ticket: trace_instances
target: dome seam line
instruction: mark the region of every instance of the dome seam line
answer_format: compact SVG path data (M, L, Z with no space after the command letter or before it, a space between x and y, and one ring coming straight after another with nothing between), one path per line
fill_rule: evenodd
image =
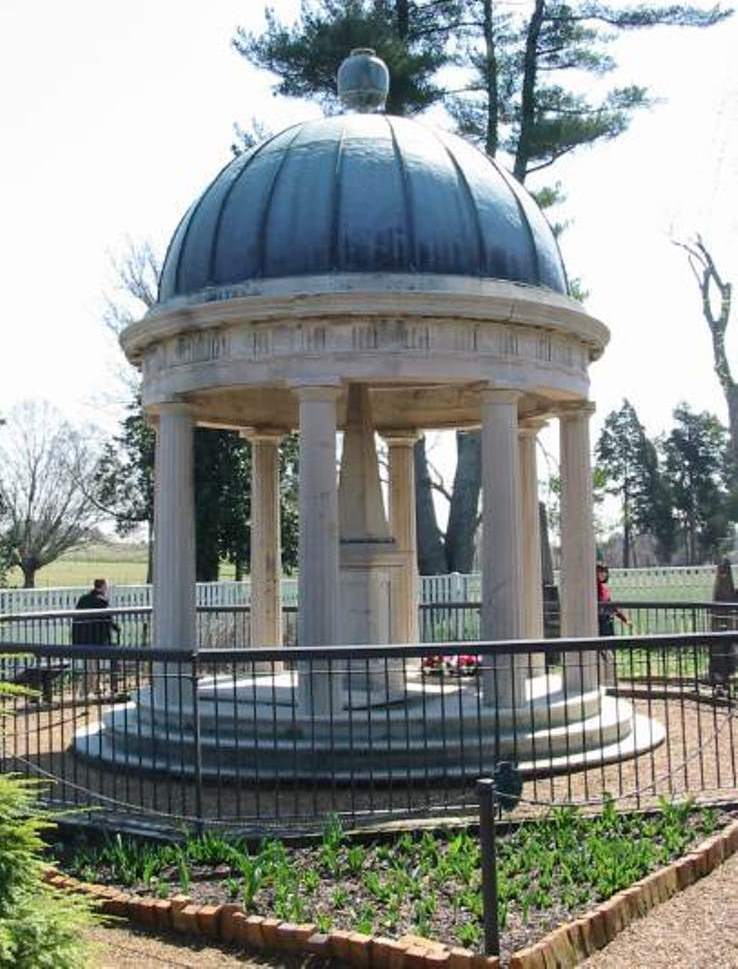
M535 272L536 286L542 286L542 279L541 268L536 237L516 189L516 184L525 191L524 187L518 182L513 183L513 176L502 167L493 162L489 156L484 155L500 175L514 200L520 217L528 238Z
M278 180L288 159L289 151L303 130L304 124L296 125L298 129L285 148L276 168L272 175L271 182L267 191L259 218L257 239L260 243L258 250L258 264L256 278L263 278L265 269L267 242L265 231Z
M225 210L232 194L253 161L258 155L281 135L290 130L288 128L274 134L261 143L253 147L244 163L223 197L214 226L209 258L207 276L209 286L215 277L216 251L217 251L221 225ZM290 127L298 127L297 123Z
M471 188L464 172L456 157L444 138L439 136L439 140L443 146L455 170L457 177L457 181L462 188L462 193L471 212L477 238L478 260L478 274L483 277L487 275L488 257L478 209Z
M206 197L224 172L233 164L232 158L227 164L223 166L203 191L193 207L179 247L179 251L177 255L177 264L175 272L175 292L179 292L181 281L181 272L183 260L192 225Z
M405 207L405 223L408 229L409 243L409 270L417 273L416 256L416 231L414 213L412 203L412 192L408 173L402 157L393 123L388 115L383 115L390 131L395 159L400 172L403 189L403 199Z
M329 259L331 270L336 272L339 268L339 250L338 239L340 228L341 204L341 172L343 161L343 149L346 124L344 119L336 150L334 170L331 221L331 231Z

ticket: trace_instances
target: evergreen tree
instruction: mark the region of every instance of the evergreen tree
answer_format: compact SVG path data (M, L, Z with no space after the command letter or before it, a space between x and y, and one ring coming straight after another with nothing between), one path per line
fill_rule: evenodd
M675 426L661 443L665 466L665 473L670 486L674 510L683 536L688 564L696 564L708 557L718 554L721 543L728 535L734 511L731 507L728 486L729 463L727 459L728 439L726 430L713 414L693 412L686 403L682 403L674 411Z
M664 528L660 520L665 510L656 449L653 443L649 441L633 407L625 398L621 407L607 416L595 449L597 468L602 475L605 492L619 499L621 512L620 517L623 533L623 568L630 568L634 536L647 533L657 534Z
M436 82L437 71L452 60L447 37L458 22L463 4L454 0L325 0L303 0L300 15L293 25L282 24L273 8L266 9L266 30L259 34L238 29L233 42L236 50L255 64L279 75L274 91L283 95L317 99L329 112L336 109L335 79L338 66L352 48L372 47L387 64L392 78L387 109L392 114L408 114L423 110L444 97L445 92Z
M105 445L97 468L96 501L114 518L117 533L125 538L142 525L147 527L148 549L147 583L152 581L152 570L155 432L146 421L142 408L140 390L136 389L134 400L127 406L127 413L121 423L120 433Z
M99 920L89 899L57 891L44 882L44 874L47 864L45 837L54 826L48 814L38 805L39 781L9 773L0 773L0 966L18 969L83 969L93 964L94 949L86 934ZM12 718L11 703L20 696L29 696L29 691L15 684L0 682L0 732L4 732L6 722Z

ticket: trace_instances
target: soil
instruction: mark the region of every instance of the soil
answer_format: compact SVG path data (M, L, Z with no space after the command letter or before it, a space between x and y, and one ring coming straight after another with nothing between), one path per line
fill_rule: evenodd
M656 907L644 918L633 923L604 949L582 964L583 969L738 969L738 856L734 856L714 872L667 902ZM98 949L94 969L160 969L213 969L219 967L275 968L288 965L292 969L297 969L298 962L288 963L284 956L265 957L218 948L207 948L201 941L171 937L163 940L138 929L99 928L90 933Z

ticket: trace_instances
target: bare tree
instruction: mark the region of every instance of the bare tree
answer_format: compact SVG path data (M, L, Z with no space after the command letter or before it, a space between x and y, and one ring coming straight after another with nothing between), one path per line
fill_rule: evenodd
M130 324L140 319L157 301L158 283L161 270L161 262L150 241L135 242L129 238L118 254L110 254L109 259L113 282L110 291L103 295L102 322L118 351L120 334ZM120 403L120 398L127 401L139 393L140 376L137 370L127 362L123 354L118 353L116 357L117 363L114 367L114 385L122 386L123 394L115 393L115 397Z
M107 328L117 337L127 326L140 318L142 314L142 304L145 309L151 308L157 302L158 284L161 268L161 264L149 240L135 243L129 238L120 256L111 256L111 264L115 277L115 295L106 295L103 320Z
M728 409L731 454L734 464L738 469L738 385L732 375L726 351L726 333L730 320L732 305L732 283L723 279L707 246L698 233L690 242L675 241L675 245L686 251L690 267L695 277L700 291L703 315L708 325L712 337L714 369L725 397Z
M84 436L65 421L50 404L28 401L15 406L0 431L0 504L4 510L2 543L8 548L10 565L22 569L25 588L34 588L36 572L68 551L83 545L91 539L96 524L105 516L87 496L93 492L97 463L95 450Z

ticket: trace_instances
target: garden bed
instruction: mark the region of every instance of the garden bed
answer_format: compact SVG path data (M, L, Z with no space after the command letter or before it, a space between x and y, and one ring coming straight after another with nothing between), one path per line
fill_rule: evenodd
M330 819L320 839L306 846L294 846L272 838L256 845L214 834L169 845L139 842L117 836L97 846L57 847L63 870L85 881L117 886L130 893L166 898L182 892L198 903L239 902L247 913L272 916L290 923L314 922L322 933L339 928L395 938L410 933L481 951L482 936L479 845L473 830L447 830L368 841L348 837L335 819ZM499 910L503 956L525 947L562 923L567 922L681 855L732 819L728 812L664 802L657 814L621 813L610 803L599 816L585 816L570 808L553 808L545 818L512 827L498 838Z

